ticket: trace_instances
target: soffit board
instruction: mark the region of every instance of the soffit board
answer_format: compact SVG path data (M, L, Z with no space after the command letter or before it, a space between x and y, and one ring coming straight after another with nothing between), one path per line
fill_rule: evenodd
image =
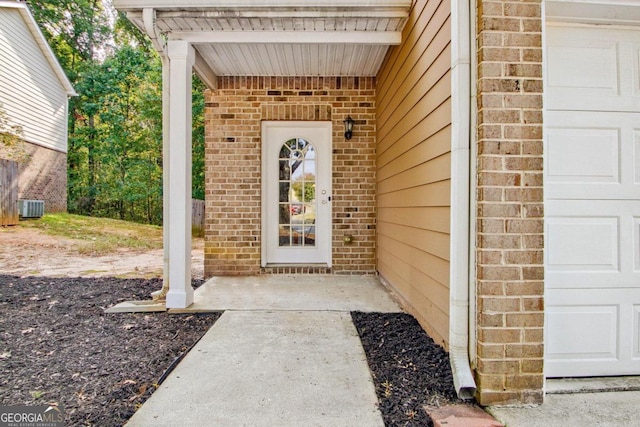
M185 40L190 41L216 76L320 76L324 75L341 76L375 76L380 67L389 47L400 43L402 31L408 16L411 1L359 1L349 7L337 6L337 2L297 2L300 6L294 7L292 1L264 2L259 6L232 6L227 3L251 3L237 1L233 2L218 3L215 7L200 4L192 7L155 5L153 16L154 32L166 40ZM135 7L130 1L116 0L116 7L126 12L130 20L140 29L147 33L143 14L145 1L138 0ZM264 7L264 3L284 3L290 6Z

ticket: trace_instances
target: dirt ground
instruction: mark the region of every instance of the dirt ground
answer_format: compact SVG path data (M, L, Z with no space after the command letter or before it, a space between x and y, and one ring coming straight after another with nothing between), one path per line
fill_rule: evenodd
M24 276L71 277L112 277L135 278L154 278L162 276L163 264L163 250L134 251L127 249L121 249L116 253L100 256L85 255L80 252L85 242L68 238L48 235L37 229L18 227L0 227L0 274ZM192 248L192 278L201 280L204 276L204 239L194 237Z

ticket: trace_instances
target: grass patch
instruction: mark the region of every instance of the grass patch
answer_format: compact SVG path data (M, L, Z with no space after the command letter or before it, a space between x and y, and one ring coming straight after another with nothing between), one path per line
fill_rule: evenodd
M20 221L20 227L35 228L53 236L59 236L80 241L78 252L85 254L102 254L114 252L120 249L145 250L154 249L161 249L163 245L162 228L157 226L141 224L106 218L89 217L64 213L56 213L54 214L46 214L41 218L36 220Z

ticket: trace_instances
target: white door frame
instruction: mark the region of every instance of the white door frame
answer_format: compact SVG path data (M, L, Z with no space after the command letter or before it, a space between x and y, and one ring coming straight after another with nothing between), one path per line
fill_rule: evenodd
M331 207L332 183L332 122L328 121L262 121L262 153L261 236L261 266L284 264L315 265L332 266L332 211ZM280 145L289 139L298 138L306 139L313 143L318 155L317 176L320 195L317 196L318 209L323 213L316 220L316 237L317 252L321 261L305 261L302 257L296 258L301 250L292 247L292 260L286 262L272 261L269 256L269 234L268 230L270 217L269 213L270 201L269 179L266 175L268 169L267 165L270 160L267 155L270 142L270 134L275 133L282 135L276 142ZM318 147L324 143L325 147Z

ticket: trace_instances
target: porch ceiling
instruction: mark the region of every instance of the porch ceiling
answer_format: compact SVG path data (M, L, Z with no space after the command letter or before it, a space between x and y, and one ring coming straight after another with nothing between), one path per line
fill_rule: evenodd
M128 18L160 46L168 40L185 40L190 42L199 54L196 69L200 75L207 74L209 81L214 76L374 76L380 67L389 46L400 43L402 31L408 16L412 0L353 0L347 5L339 1L289 0L252 1L248 0L192 0L186 3L175 0L114 0L116 8L127 13Z

